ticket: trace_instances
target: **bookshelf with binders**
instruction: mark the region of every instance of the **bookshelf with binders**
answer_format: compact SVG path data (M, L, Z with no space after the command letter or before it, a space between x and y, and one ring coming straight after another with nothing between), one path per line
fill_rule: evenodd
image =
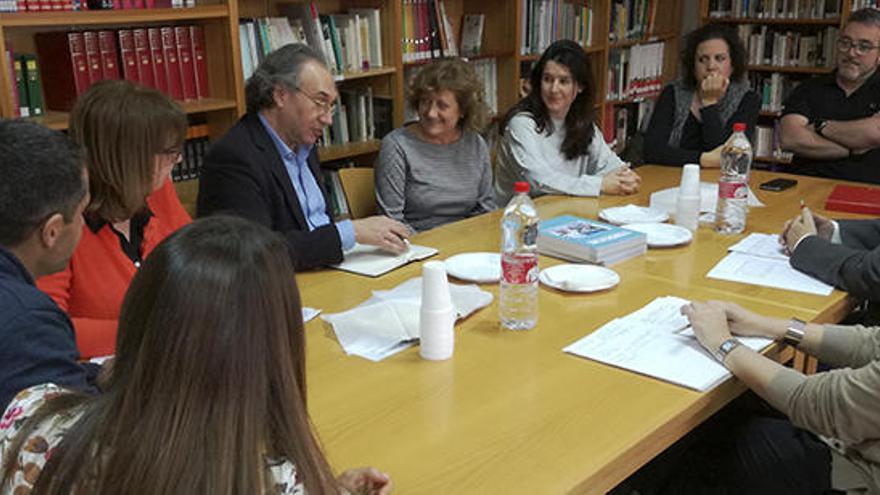
M736 29L747 51L749 81L752 88L761 96L762 106L754 138L756 163L767 167L791 162L792 155L781 150L779 132L782 104L794 88L805 79L832 72L836 66L836 39L850 12L865 7L876 7L878 2L871 0L701 0L700 7L701 24L712 23L725 23Z

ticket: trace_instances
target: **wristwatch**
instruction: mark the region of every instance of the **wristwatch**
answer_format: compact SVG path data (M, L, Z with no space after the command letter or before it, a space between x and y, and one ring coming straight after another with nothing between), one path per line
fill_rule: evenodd
M722 342L718 349L714 354L717 360L723 364L725 359L728 354L741 345L741 343L738 339L734 338L729 338Z
M785 343L797 348L804 338L806 322L795 317L791 319L783 337Z
M815 121L813 125L814 127L814 131L819 135L824 137L823 132L824 128L828 125L828 121L823 119L820 119Z

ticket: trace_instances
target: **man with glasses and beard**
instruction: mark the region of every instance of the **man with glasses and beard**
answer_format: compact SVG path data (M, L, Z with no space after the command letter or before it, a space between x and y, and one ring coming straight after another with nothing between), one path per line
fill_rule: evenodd
M831 74L807 80L795 89L785 103L781 123L781 142L784 149L794 152L795 156L790 171L801 174L880 184L880 113L880 75L876 72L880 61L880 10L865 8L856 11L851 15L836 42L837 54L837 70Z
M269 54L257 68L246 84L247 113L206 155L199 185L198 216L220 213L230 213L252 220L284 235L297 271L342 262L345 251L357 243L377 246L394 254L406 250L410 230L401 223L384 216L334 222L329 209L325 190L320 180L320 165L315 144L332 120L338 95L333 78L319 55L306 45L289 44Z

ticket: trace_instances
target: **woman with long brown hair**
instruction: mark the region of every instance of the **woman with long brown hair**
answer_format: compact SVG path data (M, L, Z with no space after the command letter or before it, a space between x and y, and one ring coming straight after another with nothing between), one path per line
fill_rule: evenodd
M344 488L358 493L383 494L390 492L389 478L373 468L351 470L335 480L312 432L306 410L305 343L299 295L285 241L279 235L246 220L221 216L204 219L175 232L156 248L133 279L122 308L115 362L104 394L92 399L49 384L26 389L15 398L0 421L0 493L18 493L19 489L32 489L34 494L112 494L136 492L143 494L247 494L340 493Z
M161 240L191 220L179 201L170 177L171 170L180 160L187 127L186 115L178 104L156 90L135 85L127 81L107 80L95 84L79 97L70 116L69 135L86 153L91 198L84 215L86 221L79 244L65 271L37 280L38 287L50 296L72 319L81 358L87 358L112 354L115 344L118 317L125 290L142 262Z

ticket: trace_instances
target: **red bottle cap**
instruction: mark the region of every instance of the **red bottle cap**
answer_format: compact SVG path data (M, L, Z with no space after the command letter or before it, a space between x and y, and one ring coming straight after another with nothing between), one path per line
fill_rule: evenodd
M514 192L517 193L528 193L530 189L528 182L523 181L519 181L514 183Z
M746 124L744 123L734 123L733 128L734 132L745 132L746 128Z

